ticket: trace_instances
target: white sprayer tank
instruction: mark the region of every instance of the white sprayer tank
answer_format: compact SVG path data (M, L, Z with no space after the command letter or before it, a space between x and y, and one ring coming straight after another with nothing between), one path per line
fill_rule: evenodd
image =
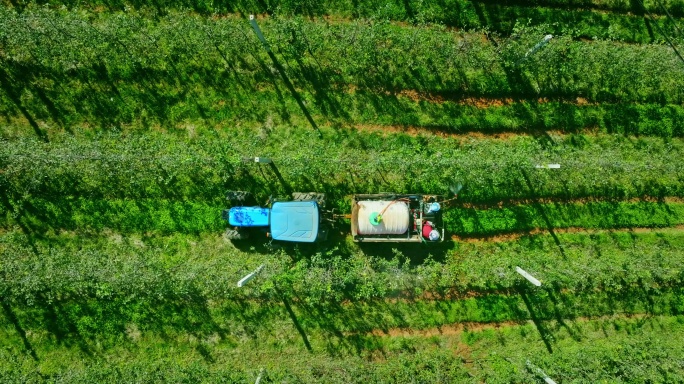
M407 203L403 201L398 201L361 201L357 202L359 209L357 218L358 229L358 233L364 235L383 235L381 234L396 235L406 233L409 226L409 207ZM381 215L381 220L377 220L377 215Z

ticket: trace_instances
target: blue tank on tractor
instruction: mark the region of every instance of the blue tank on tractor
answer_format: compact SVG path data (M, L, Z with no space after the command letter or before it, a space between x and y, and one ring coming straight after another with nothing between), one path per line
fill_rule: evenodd
M268 208L256 207L234 207L229 210L228 220L230 225L238 227L255 227L268 226L269 222L270 212Z

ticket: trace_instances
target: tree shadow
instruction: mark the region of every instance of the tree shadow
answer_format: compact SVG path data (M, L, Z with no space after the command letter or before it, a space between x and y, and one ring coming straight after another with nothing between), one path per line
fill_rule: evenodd
M271 161L269 164L271 170L278 180L287 194L290 195L293 193L293 190L288 182L284 179L282 175L279 171L277 167L274 162Z
M534 187L528 175L526 170L521 169L521 173L527 185L530 192L531 198L535 201L534 206L538 210L544 221L546 225L550 235L551 235L559 250L562 257L567 260L564 246L554 231L554 227L552 222L546 213L545 209L541 203Z
M553 349L551 343L553 340L553 336L546 328L539 317L537 315L537 311L534 307L532 302L525 291L521 291L520 295L523 300L532 320L536 327L546 348L549 353L553 353Z
M312 49L306 34L293 28L290 31L289 45L280 53L284 56L286 54L298 64L293 68L289 68L295 80L301 80L312 85L312 91L316 104L321 112L324 116L336 118L341 117L348 120L351 117L346 113L337 99L329 95L331 91L340 90L335 84L344 84L343 77L332 70L325 70L318 61ZM314 62L316 67L303 61L307 54Z
M41 296L39 300L40 306L44 309L43 316L43 321L45 322L47 330L54 336L59 344L63 343L69 345L73 340L80 350L89 357L93 357L94 355L69 313L66 312L61 302L48 300Z
M362 250L364 254L371 257L375 257L387 260L393 260L398 256L409 260L411 266L423 265L427 259L442 263L446 260L446 256L455 248L455 242L448 240L441 242L417 243L369 243L361 242L357 243L358 247Z
M296 329L302 338L305 346L309 352L312 352L312 348L306 333L299 322L295 314L290 305L288 300L285 296L281 294L282 300L288 314L293 322Z
M262 42L263 45L286 86L295 100L308 121L321 138L322 136L321 131L303 102L303 101L300 95L296 90L288 77L284 69L274 54L267 42L263 38L262 34L255 20L249 20L255 32Z
M149 296L140 295L132 300L125 294L112 296L108 299L84 296L78 297L63 297L58 300L39 295L36 301L29 305L21 303L21 314L16 316L12 323L19 324L18 316L28 329L45 331L54 338L58 344L68 346L77 346L82 353L90 358L96 358L96 353L91 346L95 341L98 349L111 347L121 342L121 335L128 341L135 341L140 335L131 334L131 324L137 324L143 332L154 332L164 339L175 340L177 336L169 334L169 330L185 332L193 336L198 341L195 349L206 361L213 362L213 358L203 339L215 335L225 340L227 336L226 330L215 321L206 298L191 288L188 294L183 296L173 294L167 295L149 292ZM259 318L249 319L253 323L257 323Z
M339 303L335 302L326 303L325 305L318 303L308 303L298 298L299 307L306 312L307 316L323 334L325 338L326 350L330 356L340 356L339 349L344 348L349 354L352 350L354 343L349 341L336 325L336 321L340 321L340 317L344 312ZM360 349L357 345L355 349L356 353L360 353Z
M336 356L340 354L338 350L342 347L346 352L360 356L367 350L379 350L384 354L378 335L370 335L369 333L376 331L378 326L386 332L390 329L386 324L386 318L381 317L378 313L383 312L395 322L402 323L402 314L383 300L373 300L370 305L374 311L370 313L365 310L363 304L354 301L348 301L343 305L335 301L327 301L319 303L309 303L301 302L301 306L306 309L308 316L307 320L312 322L317 329L321 331L326 340L326 349L329 355ZM356 331L343 333L340 329L340 325ZM352 300L351 297L345 300Z
M650 18L646 15L647 11L644 6L641 0L629 0L629 4L628 6L631 13L642 18L644 22L648 32L651 42L655 41L655 38Z
M5 61L0 61L1 66L0 67L0 85L5 92L16 107L27 120L38 138L45 142L49 142L47 133L42 130L41 129L32 115L22 103L19 95L23 87L23 85L15 83L3 67L6 65Z
M558 292L560 291L560 287L554 287L553 289L549 288L544 288L553 306L553 310L555 319L570 335L574 340L578 342L582 340L582 336L579 329L571 325L568 325L564 318L568 315L562 313L559 307L561 304L559 300L556 297L554 290Z
M19 335L22 340L24 347L34 361L40 361L33 347L27 337L26 332L22 327L16 315L13 311L11 307L8 303L6 299L0 297L0 306L2 306L5 316L12 324L15 330Z
M41 237L40 232L31 227L29 222L24 219L24 211L21 204L21 200L12 191L8 190L3 186L0 190L0 202L7 212L13 212L15 208L12 203L13 201L19 204L18 214L16 216L14 220L24 234L28 238L28 243L32 250L35 254L39 254L34 237Z

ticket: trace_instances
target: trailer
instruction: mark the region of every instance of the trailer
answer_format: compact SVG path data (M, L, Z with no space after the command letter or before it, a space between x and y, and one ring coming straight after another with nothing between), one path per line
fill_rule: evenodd
M355 242L440 242L444 240L445 231L443 221L441 206L438 201L441 196L433 195L411 194L402 195L398 194L360 194L352 196L351 209L351 234Z

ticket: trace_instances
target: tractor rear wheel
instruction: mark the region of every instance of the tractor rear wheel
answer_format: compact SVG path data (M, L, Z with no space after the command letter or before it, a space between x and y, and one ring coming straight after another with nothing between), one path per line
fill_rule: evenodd
M254 200L252 194L246 191L228 191L226 198L230 203L232 205L240 206L241 205L250 204Z
M228 240L241 240L249 238L249 233L243 230L239 229L230 228L225 231L224 237Z
M297 201L312 201L310 200L316 201L320 208L325 207L325 194L321 193L316 193L312 192L306 193L296 192L292 194L292 200Z

